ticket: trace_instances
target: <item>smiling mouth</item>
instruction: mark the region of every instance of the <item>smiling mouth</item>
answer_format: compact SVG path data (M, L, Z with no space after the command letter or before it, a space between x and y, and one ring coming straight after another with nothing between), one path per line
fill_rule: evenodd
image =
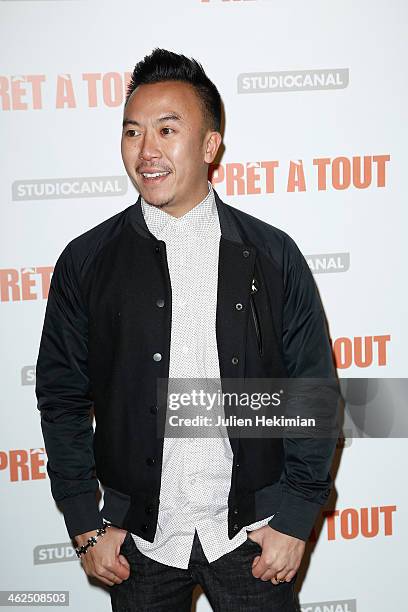
M143 178L143 182L146 184L155 184L163 182L167 177L170 173L171 172L165 171L161 172L142 172L140 173Z

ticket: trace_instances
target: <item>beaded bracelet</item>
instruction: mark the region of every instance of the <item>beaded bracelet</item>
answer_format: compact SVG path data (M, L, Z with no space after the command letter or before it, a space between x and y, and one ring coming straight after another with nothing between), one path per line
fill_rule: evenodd
M87 542L88 543L74 549L76 553L78 558L80 558L82 554L86 554L89 547L93 547L97 542L97 537L102 536L106 533L106 528L112 525L104 520L103 521L103 527L96 529L96 536L92 536L88 538Z

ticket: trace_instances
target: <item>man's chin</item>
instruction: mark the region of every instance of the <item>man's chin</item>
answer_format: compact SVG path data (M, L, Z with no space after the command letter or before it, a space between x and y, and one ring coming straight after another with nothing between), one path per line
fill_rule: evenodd
M150 193L144 189L139 189L139 192L147 204L160 208L167 206L170 203L171 199L168 195L164 194L160 195L161 194L154 194Z
M163 198L161 199L157 198L153 198L146 196L146 197L142 194L141 194L145 202L150 205L159 208L163 208L167 206L170 202L170 200Z
M139 193L147 204L160 208L165 207L172 202L172 198L169 193L165 193L164 188L162 193L159 192L159 189L155 190L151 189L147 189L144 185L139 185L133 180L132 182Z

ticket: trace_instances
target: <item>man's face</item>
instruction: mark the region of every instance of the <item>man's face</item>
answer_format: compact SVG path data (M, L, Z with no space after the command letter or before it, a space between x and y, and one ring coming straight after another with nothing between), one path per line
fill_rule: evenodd
M192 85L179 81L167 81L153 84L145 84L138 86L129 99L124 111L124 122L121 147L123 160L127 173L145 201L153 205L174 208L178 205L198 201L204 197L203 184L207 190L208 164L213 161L221 141L220 133L207 129L200 100Z

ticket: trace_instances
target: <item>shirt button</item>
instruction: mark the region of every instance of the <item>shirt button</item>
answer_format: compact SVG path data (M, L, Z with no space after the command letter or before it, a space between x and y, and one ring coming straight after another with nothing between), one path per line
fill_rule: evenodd
M247 250L243 250L242 255L243 253L243 257L247 258L248 256L249 258L250 252Z
M155 464L156 460L154 457L150 457L146 459L146 463L151 466Z
M155 353L153 356L153 360L157 362L161 361L162 357L163 356L159 353Z
M238 310L242 310L243 306L242 303L236 303L235 308Z
M196 479L194 478L190 480L190 484L193 485L196 483Z
M162 308L163 307L165 302L164 303L164 299L160 298L158 300L157 298L156 305L160 308Z
M238 357L233 357L232 360L232 364L237 365L239 361Z

